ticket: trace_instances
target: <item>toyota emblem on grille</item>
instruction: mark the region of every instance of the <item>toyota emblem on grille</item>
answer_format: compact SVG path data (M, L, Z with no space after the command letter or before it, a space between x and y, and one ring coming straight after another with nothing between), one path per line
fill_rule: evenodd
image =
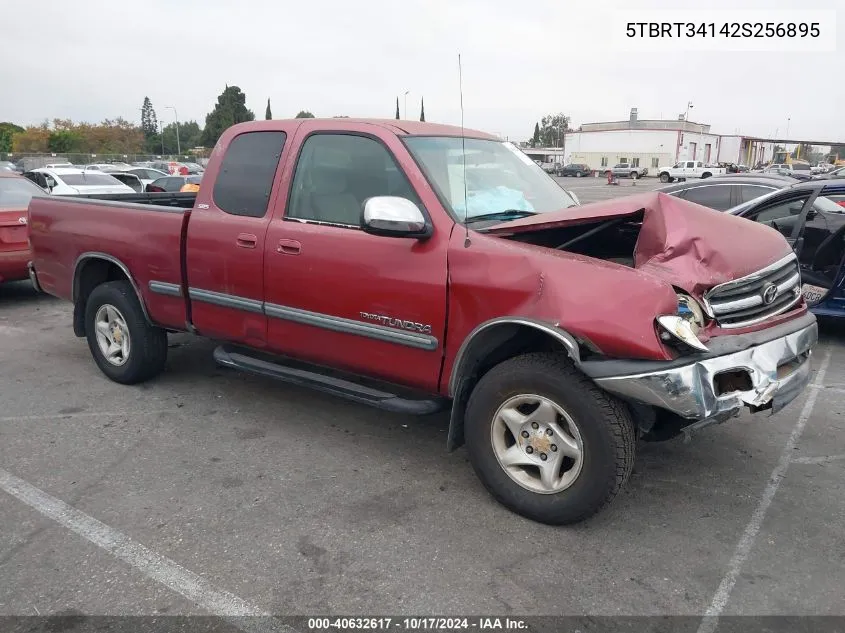
M18 218L18 222L23 225L27 224L27 220L26 216L22 216Z
M765 305L770 305L776 298L778 293L778 289L776 285L772 283L768 283L764 288L762 292L762 300Z

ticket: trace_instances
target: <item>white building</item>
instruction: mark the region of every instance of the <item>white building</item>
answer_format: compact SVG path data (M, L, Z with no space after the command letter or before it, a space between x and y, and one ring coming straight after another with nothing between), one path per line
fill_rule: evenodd
M706 163L734 163L752 166L758 162L764 162L772 159L774 144L771 140L732 135L718 135L711 132L708 124L685 121L683 115L676 120L639 120L636 109L632 109L629 120L584 124L576 131L565 134L564 148L524 148L525 153L542 162L558 162L586 164L593 170L602 171L619 163L630 163L636 166L648 168L650 175L656 175L657 167L670 166L681 160L697 160Z

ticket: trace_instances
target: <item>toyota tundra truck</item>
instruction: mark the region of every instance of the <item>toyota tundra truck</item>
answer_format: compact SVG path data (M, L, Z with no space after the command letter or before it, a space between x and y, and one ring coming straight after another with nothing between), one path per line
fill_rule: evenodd
M449 411L448 450L465 445L475 472L495 499L524 517L551 524L578 523L606 506L630 477L638 440L661 440L733 418L743 411L777 413L807 386L817 327L802 298L799 265L787 241L775 230L654 191L581 207L519 148L486 133L430 123L389 120L302 119L241 123L227 130L215 146L199 193L102 195L33 198L28 210L33 259L28 268L35 287L73 303L73 333L86 340L96 366L111 380L128 385L150 380L165 370L169 333L188 332L220 341L213 359L227 367L301 385L404 415Z

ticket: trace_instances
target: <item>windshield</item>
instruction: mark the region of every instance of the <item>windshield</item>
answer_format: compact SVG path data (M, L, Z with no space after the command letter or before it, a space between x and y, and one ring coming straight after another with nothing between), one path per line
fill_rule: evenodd
M798 163L792 163L792 167L793 171L809 171L812 167L808 164Z
M545 172L512 143L493 140L463 139L456 137L420 137L405 137L405 143L455 217L459 219L476 217L508 211L522 211L528 213L545 213L576 206L576 202ZM465 143L465 169L461 142Z
M72 186L123 186L122 183L113 177L102 173L94 173L93 172L78 174L57 174L57 177L66 184Z
M46 195L45 191L27 179L23 178L5 178L0 178L0 209L20 209L28 207L31 198L35 196Z

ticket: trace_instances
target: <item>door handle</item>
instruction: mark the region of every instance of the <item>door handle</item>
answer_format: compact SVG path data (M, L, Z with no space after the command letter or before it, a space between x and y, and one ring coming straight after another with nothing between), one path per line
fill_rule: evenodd
M255 248L257 243L257 237L252 234L242 233L237 236L237 241L236 239L237 246L244 248Z
M298 255L301 251L301 244L299 241L290 239L280 239L276 251L283 254Z

